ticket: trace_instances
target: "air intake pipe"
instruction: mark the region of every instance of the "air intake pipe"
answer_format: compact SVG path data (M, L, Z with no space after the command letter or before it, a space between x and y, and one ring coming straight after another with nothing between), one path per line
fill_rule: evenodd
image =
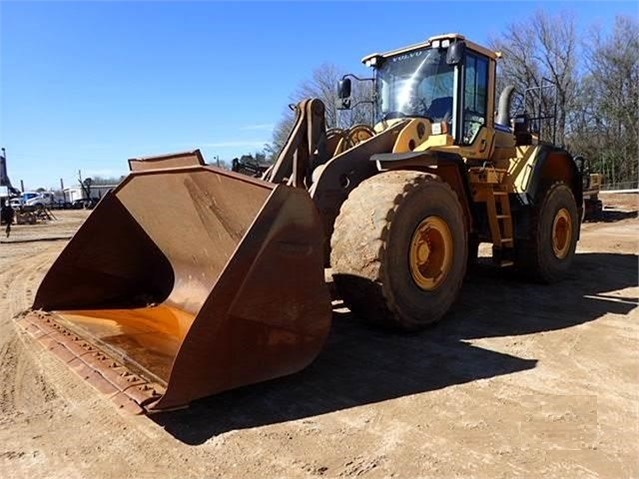
M502 125L510 126L510 119L509 115L512 98L512 96L515 91L515 85L507 85L503 90L499 97L498 112L496 123Z

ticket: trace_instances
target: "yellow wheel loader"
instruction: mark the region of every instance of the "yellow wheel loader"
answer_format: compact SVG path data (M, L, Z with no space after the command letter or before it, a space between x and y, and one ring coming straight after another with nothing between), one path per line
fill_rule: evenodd
M480 242L492 242L494 262L500 267L513 267L542 281L553 282L565 275L572 262L579 233L582 201L582 176L570 153L540 140L525 115L509 118L512 87L503 91L496 109L495 80L497 53L470 42L458 34L446 34L400 50L364 57L364 63L374 69L374 125L360 125L348 130L326 129L323 103L315 98L300 102L291 134L274 164L258 180L206 165L199 151L129 161L131 173L115 190L105 196L57 259L40 285L32 309L17 319L20 324L121 407L133 412L151 412L182 407L203 396L299 371L316 358L329 331L332 309L324 274L330 266L338 293L358 318L409 331L422 328L442 318L453 304ZM339 84L339 95L346 108L350 101L350 77Z
M575 156L575 161L580 167L582 172L583 186L582 222L593 221L600 221L603 217L603 204L599 197L604 181L604 175L600 173L591 173L590 168L586 159L580 156Z

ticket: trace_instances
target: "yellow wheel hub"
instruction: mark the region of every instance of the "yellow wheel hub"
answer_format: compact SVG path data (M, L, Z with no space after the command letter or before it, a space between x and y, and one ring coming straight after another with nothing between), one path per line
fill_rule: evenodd
M556 214L553 221L552 234L552 240L553 252L558 259L563 259L567 257L572 243L572 219L569 212L566 208L561 208Z
M348 147L351 148L357 145L362 142L367 140L374 136L375 133L373 129L366 125L356 125L348 131Z
M424 219L417 227L412 238L409 255L409 263L411 275L416 284L423 290L430 291L438 288L444 281L452 267L453 259L453 241L451 232L446 222L438 216L431 216Z

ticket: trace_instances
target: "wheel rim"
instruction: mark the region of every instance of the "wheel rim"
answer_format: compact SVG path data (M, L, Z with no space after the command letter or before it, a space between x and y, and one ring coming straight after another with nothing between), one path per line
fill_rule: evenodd
M553 221L552 238L553 252L558 259L563 259L567 257L569 252L572 241L572 220L569 211L565 208L561 208L556 214Z
M357 125L348 130L348 137L349 147L357 146L358 144L371 138L375 133L373 129L366 125Z
M438 288L445 280L452 266L453 252L453 244L451 231L446 222L438 216L431 216L424 219L418 226L413 234L409 256L409 262L411 275L417 286L426 291L431 291Z

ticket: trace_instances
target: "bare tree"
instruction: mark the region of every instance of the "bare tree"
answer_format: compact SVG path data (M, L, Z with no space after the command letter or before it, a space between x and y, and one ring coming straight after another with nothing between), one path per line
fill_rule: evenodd
M271 142L265 146L265 152L268 160L273 162L283 147L294 124L295 116L292 109L287 107L283 112L280 119L276 124L273 130Z
M338 111L337 106L339 101L336 88L339 80L343 77L344 72L334 64L324 63L313 71L310 79L302 83L290 97L292 104L296 104L306 98L319 98L325 105L325 114L327 129L336 127L347 128L359 123L371 123L371 104L366 103L347 111ZM281 118L274 128L272 141L265 149L268 155L272 160L277 155L283 146L293 126L295 115L293 110L288 107L283 111ZM364 99L369 99L373 96L369 83L359 84L355 82L352 103L354 105Z
M555 17L539 11L533 17L508 26L504 34L490 42L492 47L503 52L504 58L500 65L500 87L513 83L520 93L531 87L541 87L544 77L556 85L557 121L557 142L565 145L574 153L582 154L591 159L592 169L604 173L610 182L626 182L631 185L636 185L638 173L639 115L639 25L633 17L617 17L612 34L604 36L600 29L591 29L580 42L577 36L573 16L565 12ZM540 103L542 112L549 112L555 101L550 91L543 90L534 95L528 95L525 109L536 114ZM542 131L542 136L547 138L547 126Z
M638 172L639 114L639 23L633 18L620 16L616 18L614 29L608 37L603 36L600 29L593 29L584 41L584 48L587 73L583 81L577 117L571 137L573 147L585 153L593 159L595 169L604 173L610 182L626 182L636 184Z
M529 112L541 110L542 115L554 112L554 103L557 107L556 124L557 143L564 143L568 114L573 104L577 82L577 41L574 17L566 12L553 17L540 10L532 18L511 24L501 36L491 40L491 46L496 50L500 50L504 56L500 66L500 88L507 84L514 84L518 92L522 93L529 88L539 88L527 96L525 108ZM550 80L556 87L556 97L551 89L539 89L545 85L544 79ZM547 135L549 123L545 123L544 131Z
M337 82L344 74L337 66L328 63L324 63L313 71L310 80L301 84L292 96L292 100L296 103L306 98L317 98L323 101L326 107L325 112L326 123L328 128L336 126L338 117L337 106L338 99L336 89Z

